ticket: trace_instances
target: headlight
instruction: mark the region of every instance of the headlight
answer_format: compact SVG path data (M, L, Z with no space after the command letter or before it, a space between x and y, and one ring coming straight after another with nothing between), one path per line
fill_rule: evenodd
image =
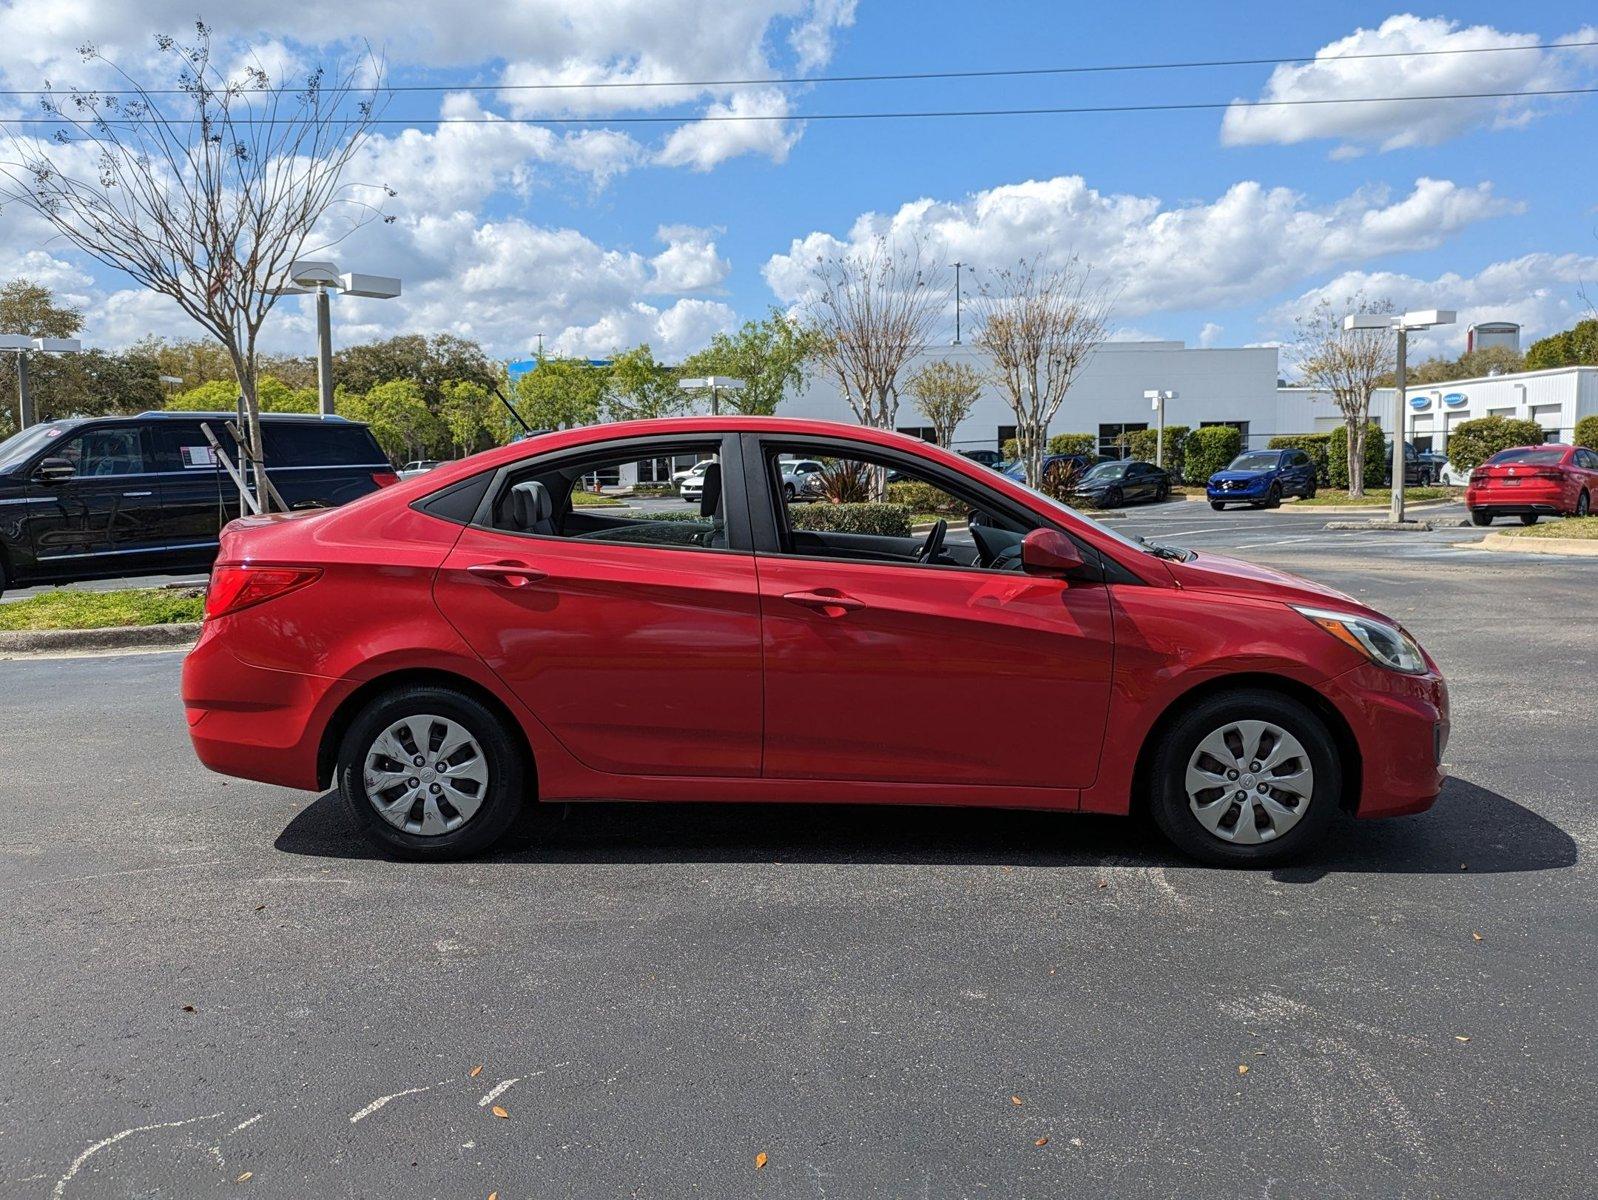
M1377 664L1396 671L1412 674L1424 674L1428 669L1424 656L1416 643L1397 627L1374 619L1356 614L1294 605L1296 611L1337 638L1365 655Z

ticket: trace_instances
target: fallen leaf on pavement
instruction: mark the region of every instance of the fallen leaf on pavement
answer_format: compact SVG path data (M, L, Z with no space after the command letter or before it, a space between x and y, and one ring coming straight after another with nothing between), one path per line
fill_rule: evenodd
M1013 1095L1010 1098L1013 1105L1018 1106L1022 1105L1024 1103L1019 1096Z
M1048 1144L1049 1140L1048 1136L1044 1136L1035 1140L1034 1145L1038 1147L1042 1147Z
M240 1183L246 1182L253 1177L253 1172L249 1171L245 1171L236 1178L235 1182Z
M487 1200L498 1200L498 1195L497 1191L495 1192L491 1192L487 1198Z
M1468 1035L1455 1035L1455 1040L1462 1043L1468 1043L1472 1038Z
M508 1119L509 1114L507 1110L500 1106L496 1105L491 1108L492 1115L500 1119Z
M1474 941L1479 942L1483 941L1483 935L1479 931L1471 933Z
M1250 1069L1247 1064L1240 1064L1238 1068L1238 1075L1246 1075Z
M190 1004L186 1004L182 1006L182 1011L189 1013L194 1013L196 1010L195 1006Z
M260 912L266 908L266 904L263 904L256 906L255 911Z
M475 1078L480 1075L484 1067L480 1064L471 1069L468 1077Z
M768 1160L766 1152L758 1152L754 1160L756 1170L763 1169Z

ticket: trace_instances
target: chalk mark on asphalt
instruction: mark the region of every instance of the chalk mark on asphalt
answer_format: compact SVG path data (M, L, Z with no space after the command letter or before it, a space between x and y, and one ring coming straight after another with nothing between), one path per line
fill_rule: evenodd
M62 877L25 882L6 889L1 894L11 893L59 884L88 882L160 872L196 869L221 865L231 865L245 861L241 859L228 860L216 860L132 869L79 876Z
M521 1081L520 1077L503 1080L481 1097L478 1102L479 1108L486 1107L506 1091Z
M429 1091L433 1085L419 1086L379 1097L353 1115L349 1119L351 1124L357 1123L376 1112L393 1100L409 1095Z
M52 1195L58 1198L64 1195L67 1186L92 1156L102 1150L135 1134L152 1131L178 1128L204 1121L213 1120L223 1116L223 1110L214 1113L172 1122L165 1122L135 1127L121 1131L91 1145L78 1155L67 1171L56 1183Z

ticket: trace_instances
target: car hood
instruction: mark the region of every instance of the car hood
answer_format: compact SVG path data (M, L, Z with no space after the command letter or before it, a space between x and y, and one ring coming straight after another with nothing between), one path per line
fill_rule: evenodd
M1343 592L1292 574L1231 557L1200 552L1188 562L1163 561L1175 583L1185 589L1225 592L1279 600L1285 603L1331 605L1377 616L1381 614Z
M1246 471L1240 470L1224 470L1213 474L1210 478L1210 482L1237 481L1252 481L1267 477L1277 469L1268 468L1264 469Z

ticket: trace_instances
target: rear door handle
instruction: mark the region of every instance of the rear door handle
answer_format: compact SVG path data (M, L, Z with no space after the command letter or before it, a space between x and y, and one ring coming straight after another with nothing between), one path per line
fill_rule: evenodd
M839 593L832 593L809 591L786 593L782 598L791 603L833 615L864 609L867 605L858 599Z
M503 561L492 563L476 563L469 565L466 569L470 574L495 580L507 586L518 587L547 578L547 573L520 562Z

